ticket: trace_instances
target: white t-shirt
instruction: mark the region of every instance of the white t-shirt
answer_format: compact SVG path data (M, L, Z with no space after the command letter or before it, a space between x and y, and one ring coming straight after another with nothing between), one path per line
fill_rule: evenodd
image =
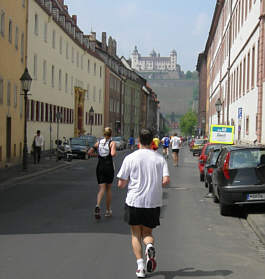
M179 137L175 136L170 140L172 141L170 141L172 145L172 149L179 149L180 147L181 139Z
M164 176L169 176L168 166L164 158L158 153L152 150L148 149L140 149L136 151L125 157L120 170L117 176L119 179L129 180L128 186L128 190L126 200L126 205L140 208L154 208L162 206L162 180Z

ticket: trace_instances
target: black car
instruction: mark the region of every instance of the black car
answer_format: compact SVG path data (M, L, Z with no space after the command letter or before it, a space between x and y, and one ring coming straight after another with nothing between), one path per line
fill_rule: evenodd
M225 216L230 214L234 205L255 204L260 203L265 204L265 148L256 146L224 146L219 155L212 175L213 189L213 193L216 201L219 201L220 205L220 213Z
M209 193L213 193L212 180L213 168L216 164L216 162L221 150L221 146L214 145L212 148L210 148L206 162L204 168L204 177L205 187L209 189Z
M88 159L88 151L90 147L89 142L88 140L84 138L77 137L75 138L71 138L70 140L70 144L73 156L73 158L79 158Z

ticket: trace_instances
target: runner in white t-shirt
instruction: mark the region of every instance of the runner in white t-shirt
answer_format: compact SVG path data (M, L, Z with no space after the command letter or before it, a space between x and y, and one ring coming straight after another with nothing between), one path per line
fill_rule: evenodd
M128 184L128 191L125 204L125 221L131 226L132 238L132 247L137 260L137 269L136 274L138 278L146 278L144 261L142 257L142 240L146 247L145 251L146 257L146 268L148 272L153 272L156 267L154 241L152 234L152 229L159 225L160 209L162 205L162 187L169 183L169 173L166 161L160 154L150 149L153 137L152 132L148 129L142 129L140 133L140 149L125 157L122 165L117 177L119 178L118 187L123 188Z
M173 162L174 166L178 166L178 156L181 143L181 139L177 136L177 133L175 133L170 142L170 143L172 147L172 152Z

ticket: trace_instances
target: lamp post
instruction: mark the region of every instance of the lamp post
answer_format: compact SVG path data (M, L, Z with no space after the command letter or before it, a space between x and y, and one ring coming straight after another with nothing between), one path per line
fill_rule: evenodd
M89 111L89 120L91 125L90 130L90 135L92 135L92 127L94 120L93 122L94 118L94 110L92 106L91 107Z
M30 90L32 79L29 73L27 68L25 68L24 72L22 75L20 79L21 83L21 86L24 93L20 94L25 96L24 97L24 137L23 156L23 170L27 170L27 155L28 151L27 144L27 115L28 107L27 109L28 97L28 91L30 91Z
M222 107L222 103L220 99L221 98L218 98L215 104L216 112L217 110L218 121L218 125L220 125L220 114Z

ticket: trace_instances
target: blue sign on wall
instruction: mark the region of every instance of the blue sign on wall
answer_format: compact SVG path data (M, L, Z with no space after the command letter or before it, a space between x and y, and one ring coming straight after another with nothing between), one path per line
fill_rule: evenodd
M242 119L242 108L238 108L238 119Z

